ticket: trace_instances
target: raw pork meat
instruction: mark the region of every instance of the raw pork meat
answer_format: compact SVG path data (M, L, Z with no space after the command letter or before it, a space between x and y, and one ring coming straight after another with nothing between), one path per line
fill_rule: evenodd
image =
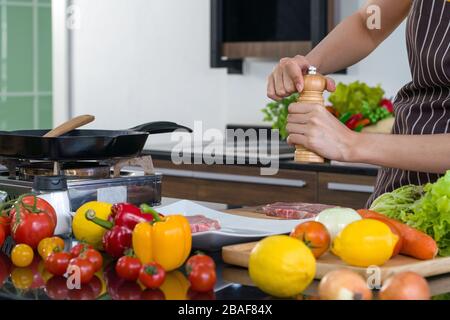
M268 216L278 217L284 219L303 219L314 218L317 214L326 209L336 207L322 204L300 203L296 203L276 202L278 203L269 204L262 207L262 211Z
M203 215L194 215L192 216L186 216L190 224L191 230L192 233L205 232L205 231L220 230L220 225L218 221L213 219L208 218Z

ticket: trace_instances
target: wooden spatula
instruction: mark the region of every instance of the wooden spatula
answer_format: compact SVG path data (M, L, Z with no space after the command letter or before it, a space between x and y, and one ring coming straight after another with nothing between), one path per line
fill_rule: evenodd
M58 137L66 133L85 125L94 121L95 117L91 115L82 115L73 118L55 128L44 135L43 137Z

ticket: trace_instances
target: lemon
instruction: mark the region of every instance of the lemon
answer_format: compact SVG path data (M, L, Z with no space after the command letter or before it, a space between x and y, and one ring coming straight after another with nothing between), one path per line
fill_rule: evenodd
M372 219L365 219L351 223L345 227L335 239L333 243L332 251L345 262L353 266L366 267L373 265L382 265L389 260L392 255L393 251L398 240L398 236L392 233L390 229L387 225L380 221Z
M107 230L99 226L93 222L86 219L85 214L90 209L95 211L97 217L102 219L107 220L111 213L111 209L112 205L108 203L95 201L91 201L86 203L79 207L74 216L72 225L73 233L76 239L91 245L98 249L102 248L102 238L104 234Z
M268 237L260 241L251 252L249 263L249 274L252 280L258 288L270 295L281 298L293 297L303 292L306 287L311 283L314 277L316 269L316 261L310 249L300 240L284 235Z

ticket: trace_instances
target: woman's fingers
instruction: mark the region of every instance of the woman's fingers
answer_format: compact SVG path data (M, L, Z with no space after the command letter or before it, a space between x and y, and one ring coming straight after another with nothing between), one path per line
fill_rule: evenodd
M303 75L310 65L306 58L302 56L297 56L293 58L285 58L281 59L278 65L274 69L271 75L268 79L267 94L269 97L275 100L289 96L294 93L303 91L304 87L304 82Z
M336 90L336 86L335 82L332 78L326 77L327 81L327 91L332 92L334 92Z
M267 92L267 96L271 99L278 101L282 99L282 98L277 95L275 89L275 83L273 75L272 74L268 77Z
M293 134L298 134L305 135L308 131L307 124L289 123L286 125L286 129L290 135Z
M290 134L287 139L287 143L291 145L302 145L306 147L307 145L307 137L301 134Z
M288 94L284 86L283 77L283 72L279 65L277 66L274 71L273 74L275 86L275 92L277 96L282 97L286 97Z
M322 107L323 110L324 108L324 107L318 104L313 104L297 103L293 103L289 105L288 110L289 114L305 114L310 113L316 111L320 111Z
M287 123L302 124L307 124L311 117L311 113L303 114L295 113L297 114L291 113L293 114L288 114L287 119Z

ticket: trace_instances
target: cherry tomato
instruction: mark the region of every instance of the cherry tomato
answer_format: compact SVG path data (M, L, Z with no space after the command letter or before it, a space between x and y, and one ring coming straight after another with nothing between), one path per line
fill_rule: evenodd
M89 260L94 266L95 272L99 271L102 268L103 264L103 258L101 254L97 250L93 249L87 249L80 254L79 257Z
M214 300L216 299L214 291L212 290L205 292L200 292L196 291L191 288L189 288L187 295L189 300Z
M186 273L189 274L193 268L199 265L204 265L214 270L216 268L214 260L210 257L204 254L200 253L190 257L187 261L185 266L186 270Z
M25 244L17 244L13 249L11 253L11 257L12 263L16 266L21 267L25 267L29 266L32 262L34 257L34 253L32 248L29 245Z
M216 282L216 275L215 270L208 267L204 265L200 265L193 268L190 273L188 278L191 284L191 289L198 292L208 292L214 289L214 286Z
M64 240L58 237L49 237L41 240L38 245L38 252L39 254L44 260L55 251L63 251L65 246Z
M296 226L292 232L291 232L290 236L298 239L304 242L311 250L316 259L318 258L328 251L331 242L331 238L329 233L326 227L322 223L314 221L307 221Z
M77 267L79 271L80 281L81 284L86 284L90 282L93 277L95 273L95 269L94 266L89 260L78 257L70 260L69 264L69 268L73 267ZM71 275L73 275L74 271L72 271ZM76 272L75 275L77 274Z
M71 248L70 253L71 253L73 257L77 257L84 251L88 249L93 249L95 248L91 245L84 243L78 243L78 244Z
M45 260L45 268L51 273L55 275L61 276L65 274L67 270L70 261L71 261L72 257L70 253L66 252L56 252L52 254Z
M139 259L135 257L129 256L122 256L117 262L115 268L117 275L122 278L128 280L132 281L136 281L139 277L139 275L142 265Z
M49 297L54 300L63 300L67 299L69 295L69 291L66 278L62 276L54 276L48 280L45 286L45 291L48 297Z
M164 282L165 278L165 271L159 264L152 262L151 263L143 265L140 271L139 276L139 281L146 287L151 289L155 289L160 287Z
M141 295L140 300L165 300L165 294L159 289L148 289L143 291L142 291Z

